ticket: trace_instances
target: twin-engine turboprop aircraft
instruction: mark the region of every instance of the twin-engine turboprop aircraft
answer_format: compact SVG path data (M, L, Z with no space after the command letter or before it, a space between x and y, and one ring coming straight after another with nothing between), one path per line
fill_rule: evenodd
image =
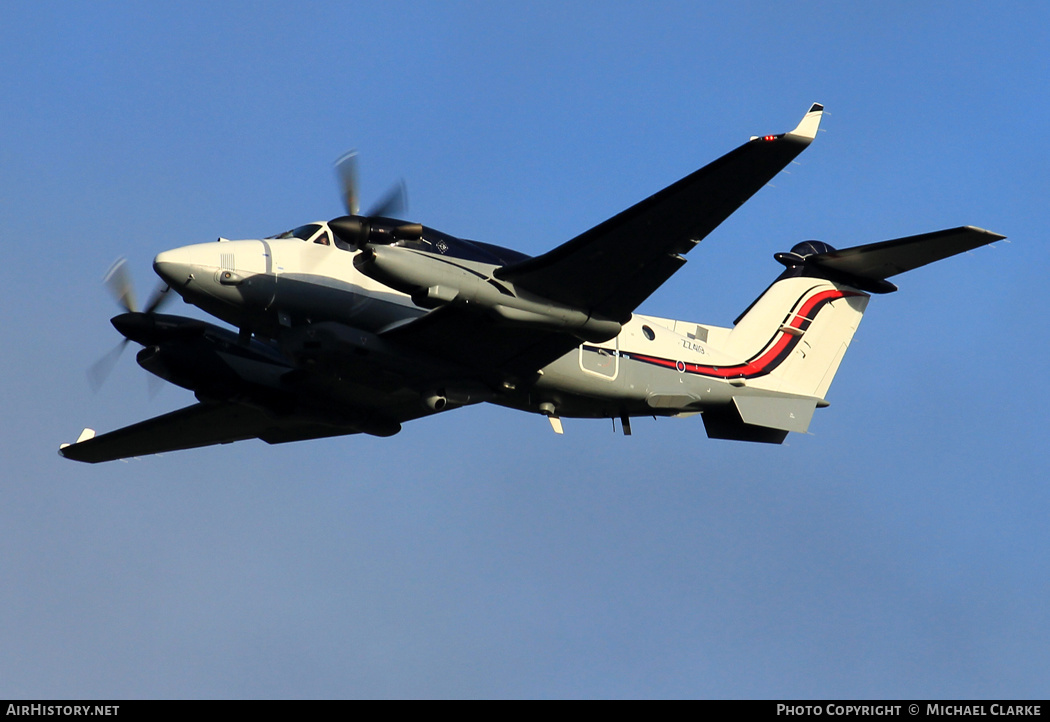
M124 338L143 345L137 362L154 375L195 392L195 405L98 436L89 429L59 452L70 460L96 462L257 438L272 444L357 433L390 436L412 419L486 401L546 416L559 434L563 417L620 419L625 435L634 416L688 416L700 412L709 437L780 444L789 432L807 432L815 408L826 406L825 396L871 296L897 290L886 278L1004 237L978 228L962 227L840 250L809 240L773 257L786 268L729 328L635 314L635 309L685 263L687 253L809 145L816 135L824 108L815 103L793 131L756 137L719 159L551 251L535 257L485 243L457 238L419 224L395 219L396 193L371 214L359 215L353 159L340 163L348 216L305 225L269 239L213 242L166 251L155 257L154 269L183 299L238 329L234 331L195 319L157 313L158 300L136 312L122 266L109 277L128 310L111 321Z

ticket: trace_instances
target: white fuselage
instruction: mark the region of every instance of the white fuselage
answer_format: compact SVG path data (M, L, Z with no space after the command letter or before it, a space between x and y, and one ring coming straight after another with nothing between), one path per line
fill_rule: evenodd
M778 365L790 352L805 357L806 345L793 352L787 345L802 333L782 334L784 314L777 309L743 348L730 329L635 314L612 339L585 343L543 368L526 392L490 400L525 410L568 416L675 415L693 413L708 405L728 403L736 396L773 391L814 395L812 390L797 390L762 369L754 374L756 359L771 358L782 347ZM417 305L411 297L360 272L353 261L362 252L335 246L325 224L317 223L318 231L308 238L279 238L198 244L160 253L153 267L185 300L237 327L278 341L290 329L323 322L334 322L377 335L431 312ZM801 284L796 308L818 286Z

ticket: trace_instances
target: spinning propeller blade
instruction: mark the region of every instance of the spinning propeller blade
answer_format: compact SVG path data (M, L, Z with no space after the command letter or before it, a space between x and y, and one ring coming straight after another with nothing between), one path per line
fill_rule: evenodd
M351 150L335 161L335 168L341 187L343 203L348 215L359 215L358 177L357 168L357 150Z
M352 149L336 160L335 169L339 180L344 207L348 215L355 216L360 214L357 151ZM398 216L406 212L408 207L407 190L404 180L400 180L390 188L386 194L367 211L366 216L393 217Z
M126 258L122 257L117 259L103 278L103 282L115 298L118 304L128 312L135 312L135 305L133 286L128 272Z
M382 217L396 217L404 214L407 210L407 190L403 180L399 180L387 193L384 197L369 209L368 215Z
M89 368L87 373L90 386L94 392L98 392L114 368L129 340L125 338L121 340L118 344L98 360Z
M146 314L151 314L157 311L159 308L167 303L169 299L168 292L171 290L169 285L161 283L154 290L143 312Z
M127 266L126 258L120 257L110 268L104 277L103 282L115 298L117 302L126 312L133 313L139 312L136 306L133 284ZM129 338L124 338L112 349L90 367L87 373L89 382L93 390L97 392L109 376L129 342ZM169 298L168 293L170 287L162 283L155 289L142 313L147 315L155 313Z

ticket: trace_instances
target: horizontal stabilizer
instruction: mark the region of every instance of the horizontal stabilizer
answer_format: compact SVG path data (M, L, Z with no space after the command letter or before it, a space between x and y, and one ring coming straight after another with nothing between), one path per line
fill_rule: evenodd
M789 432L776 429L748 424L741 420L739 413L734 405L721 406L703 410L702 417L708 437L712 439L735 440L761 443L782 444Z
M819 399L808 397L733 396L733 400L743 422L753 425L801 433L806 432Z
M824 268L837 273L864 279L881 280L928 264L1005 238L999 234L971 226L956 228L837 250L806 257L807 264Z
M733 397L733 404L704 410L703 418L709 438L779 444L783 442L789 432L805 433L820 399L815 397L780 395L741 395Z

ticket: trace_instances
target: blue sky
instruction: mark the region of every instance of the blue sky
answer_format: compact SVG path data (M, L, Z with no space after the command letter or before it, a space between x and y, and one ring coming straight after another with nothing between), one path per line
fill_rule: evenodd
M694 3L264 3L7 3L0 24L0 291L6 335L0 428L0 697L1045 697L1050 666L1047 385L1047 101L1050 10L1038 3L735 3L723 8ZM118 310L99 282L112 260L127 255L142 297L153 287L152 256L168 248L225 237L256 237L341 212L331 162L349 147L360 148L364 206L404 176L414 219L456 235L542 253L759 134L788 131L815 100L830 111L813 146L689 255L689 262L641 311L727 326L779 271L771 255L812 237L840 247L973 223L1010 238L899 278L899 293L874 299L811 432L777 448L707 440L700 420L636 420L632 438L614 435L608 423L567 420L561 438L540 418L493 407L472 408L410 424L395 438L354 437L274 447L254 442L94 466L65 462L54 452L87 425L104 431L192 403L190 393L169 386L152 397L130 351L96 395L84 371L119 339L107 320Z

